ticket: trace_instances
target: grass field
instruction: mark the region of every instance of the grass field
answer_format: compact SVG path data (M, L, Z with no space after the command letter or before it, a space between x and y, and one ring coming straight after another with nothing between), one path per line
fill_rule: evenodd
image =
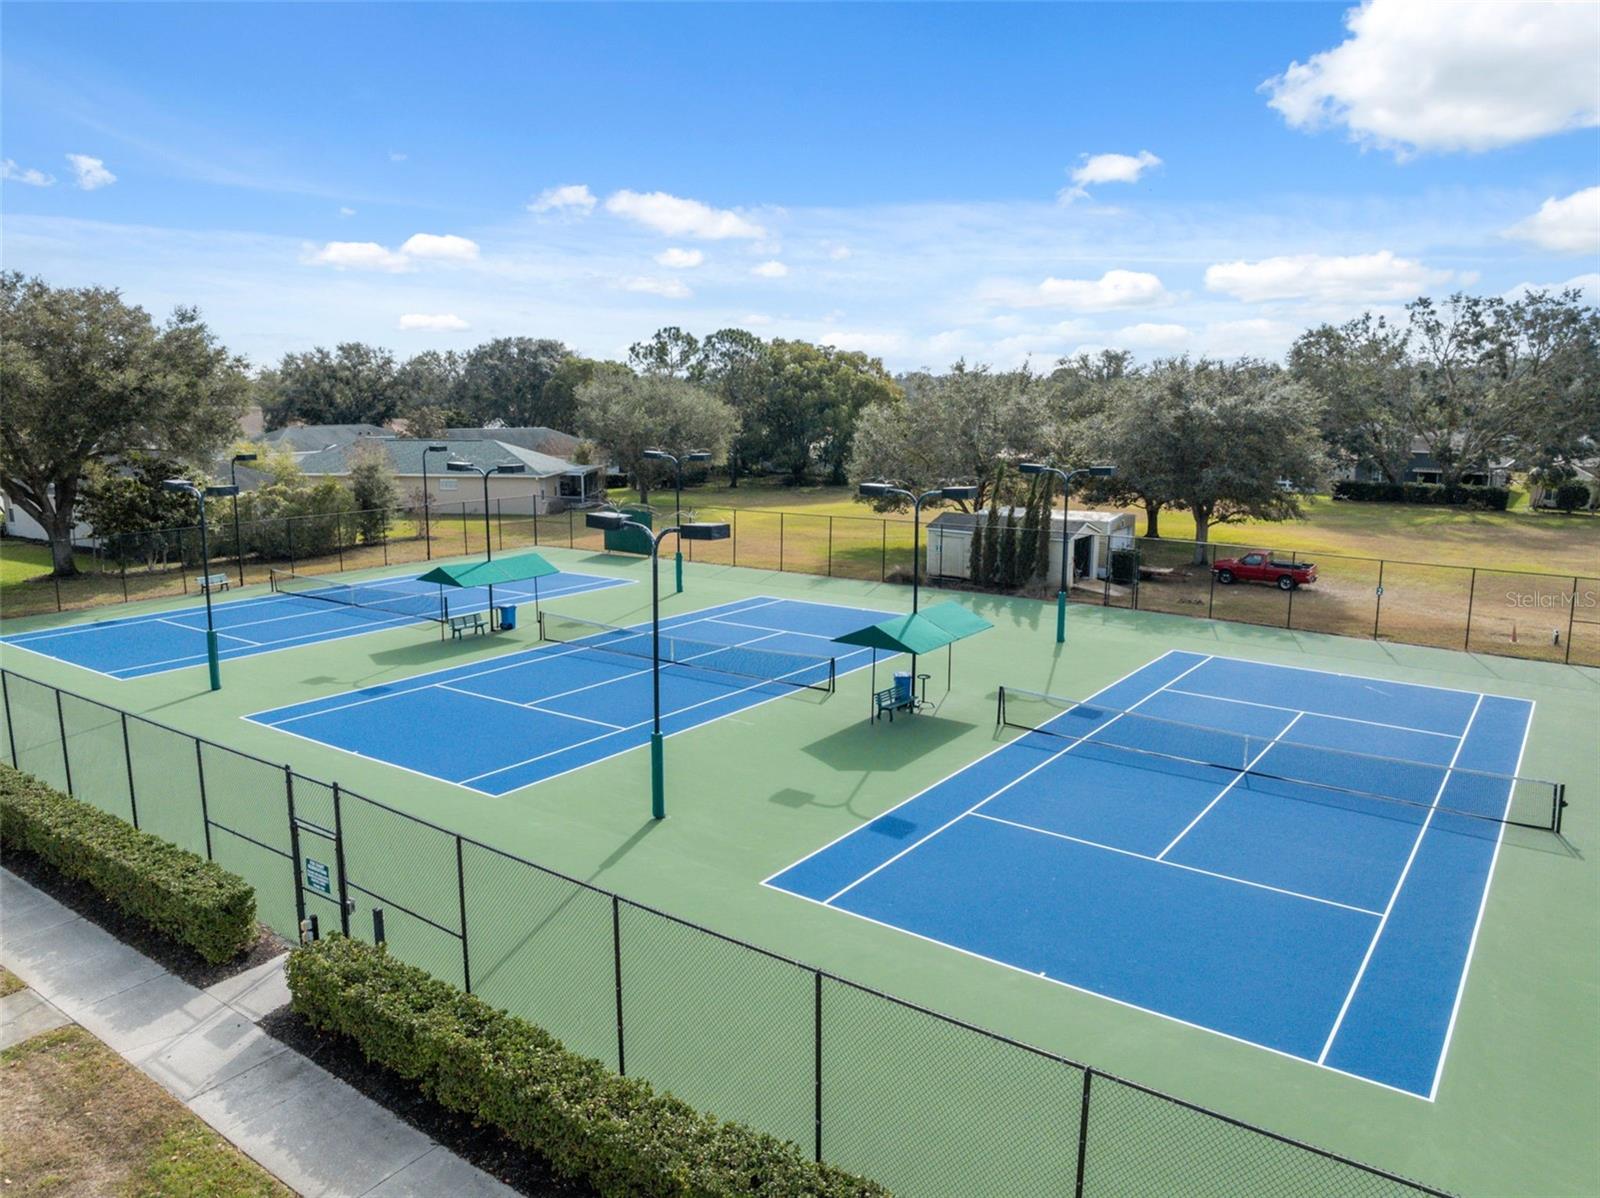
M1054 645L1052 609L1033 600L966 595L997 628L956 651L955 676L934 717L871 726L865 677L846 677L833 697L788 697L669 739L667 821L649 821L647 754L636 751L501 797L483 796L246 722L240 716L527 648L533 630L441 645L429 628L392 630L224 665L224 690L212 695L195 669L121 684L8 648L5 666L300 770L647 904L1169 1093L1463 1194L1592 1194L1600 1158L1592 1132L1600 1111L1600 911L1600 786L1593 731L1600 718L1600 671L1117 609L1073 607L1069 645ZM1437 1102L1399 1094L983 962L760 886L760 881L992 750L995 687L1004 684L1082 697L1172 648L1521 697L1538 703L1521 772L1568 782L1566 836L1512 829L1503 841ZM744 951L648 929L624 910L629 1019L641 1042L628 1067L730 1118L746 1117L790 1135L810 1096L810 995L733 959ZM555 882L533 884L480 851L469 861L468 915L491 1001L513 1006L585 1050L604 1054L610 1027L610 917L604 901L572 898ZM855 1121L833 1141L855 1148L909 1095L950 1117L996 1159L1012 1159L1022 1134L1006 1103L1049 1083L1024 1071L1009 1075L953 1044L872 1022L869 1011L840 1007L832 1025L850 1051L843 1065L880 1085L861 1088ZM345 805L350 880L389 898L391 947L446 970L451 959L406 932L397 909L454 911L453 854L427 836L392 841ZM700 564L688 566L686 594L665 598L670 613L761 595L904 610L906 589L872 582ZM924 1171L947 1137L930 1113L918 1140L900 1144L882 1179L912 1194L949 1192ZM571 611L594 618L633 623L648 615L642 586L585 595ZM549 550L562 568L643 580L643 562L589 550ZM326 797L297 792L303 817L324 823ZM149 784L174 793L181 754ZM417 727L417 736L472 736L469 727ZM365 927L376 898L363 894L353 927ZM261 909L292 920L279 893ZM58 620L5 621L7 632ZM282 885L273 863L258 885ZM230 783L210 792L242 801Z
M37 1197L94 1198L118 1194L133 1198L213 1198L220 1195L289 1198L292 1192L229 1144L157 1085L82 1028L74 1025L42 1033L0 1053L0 1167L6 1195Z

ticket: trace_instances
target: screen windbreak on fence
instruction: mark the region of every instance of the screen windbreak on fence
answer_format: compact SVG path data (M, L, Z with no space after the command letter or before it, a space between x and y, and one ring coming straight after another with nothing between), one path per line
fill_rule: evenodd
M1011 687L1001 687L997 703L997 725L1047 737L1080 755L1094 755L1152 770L1221 770L1241 775L1244 789L1293 801L1338 800L1366 805L1395 805L1559 832L1565 800L1562 783L1457 767L1442 759L1432 762L1387 757L1299 741L1280 735L1268 736L1194 724Z
M1382 1198L1443 1192L1129 1082L707 929L310 777L0 669L0 752L9 763L240 874L255 888L261 919L292 940L303 921L365 940L383 939L393 954L548 1030L573 1048L716 1113L789 1140L815 1158L876 1179L898 1195L1005 1195L1009 1198L1181 1193L1270 1198L1310 1193Z
M743 644L727 644L690 638L667 632L658 637L661 664L725 674L797 687L833 692L836 678L836 660L831 657L765 649ZM620 627L543 610L539 615L540 639L552 642L570 642L580 651L650 661L655 656L655 640L647 627Z

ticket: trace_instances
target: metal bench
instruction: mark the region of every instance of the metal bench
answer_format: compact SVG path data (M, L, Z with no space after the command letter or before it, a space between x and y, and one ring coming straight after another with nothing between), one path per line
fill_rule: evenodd
M199 589L202 593L213 590L230 590L230 583L229 576L224 573L215 573L197 577L196 582Z
M449 617L449 625L452 638L459 638L469 631L475 634L482 634L488 632L488 624L481 612Z
M887 712L892 723L895 711L900 710L911 712L916 710L916 700L908 695L902 695L893 687L874 692L874 721Z

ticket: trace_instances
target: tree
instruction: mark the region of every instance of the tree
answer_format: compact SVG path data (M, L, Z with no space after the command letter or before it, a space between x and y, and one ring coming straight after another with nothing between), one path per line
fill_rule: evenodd
M999 372L958 362L944 375L920 373L900 377L902 396L889 395L866 406L858 418L849 466L849 476L858 480L893 477L919 492L941 484L976 482L981 488L975 507L985 504L996 461L1009 457L1033 457L1045 450L1049 415L1041 380L1027 371Z
M1052 537L1053 503L1053 490L1056 480L1054 475L1046 474L1039 477L1040 489L1037 523L1035 527L1036 547L1034 562L1034 577L1044 578L1049 572Z
M762 406L772 365L767 344L753 334L739 328L726 328L710 334L699 345L698 354L689 371L689 377L719 395L740 417L740 430L729 446L727 466L730 487L737 487L740 472L758 458L767 440L767 430L762 419Z
M137 450L187 462L204 462L229 440L245 408L250 390L244 361L222 347L194 308L181 307L159 328L142 308L126 304L116 290L101 288L52 288L41 279L0 273L0 393L6 398L0 418L0 487L49 533L56 575L75 574L71 540L76 502L85 471L95 464L110 465L123 455Z
M1037 531L1042 521L1039 502L1040 486L1040 476L1034 476L1029 482L1025 507L1025 515L1019 530L1016 554L1015 584L1020 585L1034 578L1036 559L1039 543Z
M398 503L398 487L386 448L370 439L352 449L349 458L349 479L357 516L359 534L364 543L380 542L387 533L391 511Z
M766 457L784 469L790 482L800 484L809 477L814 466L820 466L831 483L844 483L859 413L871 404L893 401L900 391L877 358L804 342L777 339L770 343L763 399L758 408Z
M628 365L637 372L646 375L681 378L692 378L701 352L700 342L691 334L675 326L659 329L649 340L635 343L629 348Z
M645 449L660 447L676 453L691 449L708 449L714 462L724 454L738 427L736 414L723 400L690 383L667 375L638 376L616 363L597 368L592 379L579 388L580 432L604 447L615 464L635 477L641 501L647 501L651 485L664 474L661 465L644 458Z
M463 358L453 351L443 352L428 350L411 357L397 371L395 383L399 396L399 413L406 418L409 435L419 438L441 437L448 427L464 425L468 419L460 407L460 392Z
M174 460L136 451L121 455L115 468L99 461L88 464L84 473L75 517L91 528L105 550L113 559L125 561L137 558L150 563L165 556L165 551L178 543L160 536L161 530L189 528L197 522L194 501L186 495L165 490L161 485L164 480L182 476L199 485L205 485L204 473Z
M1299 492L1312 490L1325 468L1318 426L1319 410L1313 396L1275 367L1248 359L1233 363L1181 358L1157 363L1143 375L1123 382L1121 394L1097 429L1099 452L1118 467L1118 481L1147 502L1189 510L1196 524L1196 565L1202 562L1212 526L1247 519L1283 520L1299 516Z
M263 373L258 382L259 399L268 428L282 428L298 420L310 424L382 424L399 414L403 395L397 383L397 367L391 351L358 342L340 343L332 352L320 346L304 353L287 353L276 368Z
M574 414L569 406L554 401L571 393L546 392L548 385L573 356L568 347L556 340L505 336L480 345L469 351L462 362L457 405L476 425L488 426L497 422L507 427L545 426L569 431Z
M997 562L997 582L1003 587L1008 589L1015 588L1019 583L1018 564L1018 531L1013 508L1008 506L1005 514Z
M997 582L1000 543L1000 529L999 498L1003 469L996 467L994 483L990 492L990 501L985 521L982 549L982 565L981 576L975 580L984 585L993 585Z
M1324 324L1302 334L1288 352L1289 375L1306 387L1320 402L1322 436L1334 458L1348 464L1375 466L1389 482L1403 482L1410 459L1412 434L1408 399L1415 373L1408 351L1409 332L1389 324L1386 319L1367 313L1340 326Z

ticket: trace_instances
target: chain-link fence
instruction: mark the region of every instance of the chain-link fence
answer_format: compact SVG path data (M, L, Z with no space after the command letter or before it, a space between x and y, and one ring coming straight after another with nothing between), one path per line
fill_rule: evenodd
M1235 545L1084 532L1075 536L1070 597L1075 602L1600 667L1600 578L1315 553L1316 581L1285 590L1244 581L1222 582L1214 563L1260 549L1260 544ZM274 564L303 574L359 569L481 553L488 542L498 550L547 546L603 551L605 539L574 510L539 515L532 497L431 505L426 509L305 515L232 525L224 502L216 505L204 562L198 529L178 528L98 541L79 555L80 576L64 579L45 576L7 591L8 617L196 592L199 574L221 574L233 584L265 583ZM695 506L695 517L729 522L732 536L724 541L683 543L688 561L889 582L910 582L913 574L913 525L908 520ZM923 530L920 576L935 586L1047 598L1059 586L1060 531L1045 536L1051 560L1022 578L973 581L967 535ZM1017 528L1015 540L1039 542L1037 530Z
M388 945L391 953L550 1031L569 1046L718 1114L789 1140L819 1159L874 1178L903 1195L1368 1195L1435 1194L1439 1191L1199 1107L910 1003L686 921L278 765L0 669L0 750L14 766L241 874L255 889L261 919L292 940L304 924Z

